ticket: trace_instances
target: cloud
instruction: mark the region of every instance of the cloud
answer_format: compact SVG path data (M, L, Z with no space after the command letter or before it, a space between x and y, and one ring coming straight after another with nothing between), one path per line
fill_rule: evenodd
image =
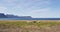
M0 6L0 13L4 13L5 12L6 13L7 12L7 8L2 6Z
M34 14L38 14L43 13L51 10L49 9L51 8L41 8L43 9L32 10L33 15Z
M34 6L35 7L44 7L48 5L49 4L49 0L1 0L2 5L1 3L1 5L8 7L17 7L18 6L22 8L22 9L25 8L29 8Z
M29 15L35 17L39 17L41 14L43 17L44 14L48 12L49 10L50 12L50 6L49 8L50 2L49 0L0 0L0 4L2 7L0 9L2 10L0 11L6 13L7 12L8 13L20 15ZM42 15L42 14L43 14L43 15Z

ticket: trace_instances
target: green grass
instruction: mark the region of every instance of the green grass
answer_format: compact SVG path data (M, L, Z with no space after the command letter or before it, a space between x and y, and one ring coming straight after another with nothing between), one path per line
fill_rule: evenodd
M47 22L39 21L40 22L34 21L29 22L25 21L0 21L0 28L15 28L19 27L17 28L22 27L26 27L34 25L32 26L36 27L34 26L41 27L48 27L56 25L60 25L60 22L57 21L53 22L55 21L51 22Z

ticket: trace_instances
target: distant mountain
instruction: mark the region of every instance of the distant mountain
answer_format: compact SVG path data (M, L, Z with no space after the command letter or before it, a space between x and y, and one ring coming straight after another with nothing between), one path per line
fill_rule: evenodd
M10 15L9 14L5 15L4 13L0 13L0 18L16 18L27 19L31 19L33 17L29 16L22 16Z
M9 18L19 18L19 16L11 15L7 15L9 14L5 15Z
M33 18L30 16L21 16L11 15L9 14L5 15L4 13L0 13L0 21L1 19L4 20L60 20L60 18Z
M6 16L9 18L33 18L30 16L21 16L11 15L7 14Z
M7 18L7 16L2 13L0 13L0 18Z

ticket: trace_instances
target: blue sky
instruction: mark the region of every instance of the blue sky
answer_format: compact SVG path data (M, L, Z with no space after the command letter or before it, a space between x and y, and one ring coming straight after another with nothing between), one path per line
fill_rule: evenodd
M0 0L0 13L11 14L17 15L20 16L31 16L35 18L37 17L38 18L60 18L60 0Z

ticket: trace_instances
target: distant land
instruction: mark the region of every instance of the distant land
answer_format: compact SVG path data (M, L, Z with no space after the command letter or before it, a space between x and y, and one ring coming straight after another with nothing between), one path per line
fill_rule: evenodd
M60 18L34 18L30 16L19 16L7 14L5 15L4 13L0 13L0 20L60 20Z
M30 16L19 16L7 14L5 15L4 13L0 13L0 18L33 18Z

